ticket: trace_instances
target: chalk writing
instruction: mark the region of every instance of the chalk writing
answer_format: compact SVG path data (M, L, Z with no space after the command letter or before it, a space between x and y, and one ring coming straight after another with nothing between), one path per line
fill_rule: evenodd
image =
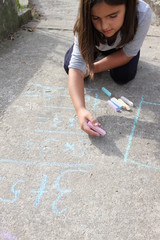
M82 169L68 169L64 171L62 171L58 177L57 176L55 184L56 186L56 190L58 194L58 197L53 201L52 205L52 209L53 213L58 214L63 214L67 210L66 208L60 211L58 210L57 206L60 201L62 201L62 197L66 194L70 193L73 191L70 189L63 189L60 187L60 183L67 174L80 173L88 173L88 170L84 169L80 168ZM34 207L36 207L38 206L43 195L48 193L48 191L46 189L47 182L48 176L45 174L44 173L41 183L40 188L37 190L32 190L30 191L36 195L35 203L34 201ZM8 204L12 204L16 203L19 199L21 191L19 190L15 190L16 185L22 183L26 184L24 180L19 180L12 184L11 192L14 194L14 198L11 199L7 199L0 197L0 202L6 203Z
M40 116L36 119L37 125L38 125L36 129L35 130L36 133L55 133L59 134L78 135L84 135L84 132L80 131L81 130L77 131L76 129L77 123L75 116L68 117L66 120L66 116L62 113L55 114L55 115L50 117Z
M35 191L35 190L32 192L37 193L38 193L37 197L34 204L35 207L38 205L41 198L43 194L43 193L47 193L47 191L44 191L46 186L47 179L47 175L43 175L43 178L41 186L39 190Z
M24 93L25 97L34 98L39 98L43 99L44 105L42 106L46 108L57 109L61 109L74 110L74 109L71 105L70 101L70 97L68 93L68 89L67 89L64 87L52 87L44 85L37 83L31 83L30 88ZM85 88L85 96L85 101L91 105L94 110L100 103L100 102L98 99L98 95L97 93L98 89L96 88ZM60 99L60 101L58 105L52 104L58 99ZM92 102L92 98L88 95L86 95L87 94L91 94L91 92L94 97L94 99Z
M48 167L56 167L71 168L75 168L84 167L84 168L89 167L93 167L96 165L92 164L88 164L80 163L82 164L74 163L76 164L72 163L73 164L68 163L52 162L34 162L19 160L4 159L0 159L0 163L7 164L19 165L20 167L20 165L27 166Z
M80 172L85 173L88 171L84 170L79 170L73 169L75 170L67 170L61 173L57 179L56 182L56 188L59 193L60 193L57 198L56 201L53 201L52 208L52 209L54 213L59 215L60 214L64 214L62 213L66 212L67 209L66 208L60 211L57 209L57 205L58 203L65 194L70 193L73 191L70 189L61 189L60 184L61 179L67 174L69 173Z
M16 190L15 192L15 189L16 185L20 183L24 183L24 180L20 180L12 184L11 191L13 193L14 197L13 199L8 199L0 198L0 201L6 203L15 203L18 199L20 194L20 190Z
M53 159L53 157L58 155L61 154L62 154L68 157L70 156L78 158L82 158L85 154L86 150L84 146L84 141L80 140L76 142L72 139L67 141L61 141L60 139L56 138L47 138L37 143L32 140L29 140L23 143L22 144L22 148L24 151L32 153L33 152L37 149L40 157L43 159Z
M131 131L127 147L126 146L126 151L124 157L124 162L126 163L130 160L131 163L138 166L148 168L146 169L151 169L160 170L160 165L158 166L153 166L152 164L148 164L142 163L139 159L139 161L137 160L128 158L130 149L132 144L133 139L135 131L139 118L140 114L143 104L147 105L151 105L159 107L160 105L160 103L153 102L149 102L142 100L144 99L142 95L141 100L139 104L139 107L137 111L137 114L134 121L132 130Z

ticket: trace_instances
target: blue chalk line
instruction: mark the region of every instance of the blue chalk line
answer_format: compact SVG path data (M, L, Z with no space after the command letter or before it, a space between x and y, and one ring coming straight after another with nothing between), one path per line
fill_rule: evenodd
M48 167L46 166L55 167L62 167L66 168L70 167L74 168L81 167L92 167L95 165L93 164L70 164L66 163L50 162L28 162L20 160L19 161L17 160L1 159L0 158L0 163L4 163L11 164L20 165L33 166Z
M142 105L143 101L143 97L142 95L141 100L139 104L139 106L136 117L134 121L133 126L129 139L128 143L124 157L124 161L126 164L127 161L129 152L131 145L134 134L135 128L138 121Z

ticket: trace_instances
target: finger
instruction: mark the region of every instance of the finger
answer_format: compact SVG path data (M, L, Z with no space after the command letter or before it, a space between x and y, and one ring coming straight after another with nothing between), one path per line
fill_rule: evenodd
M83 127L83 129L88 135L96 137L101 135L100 134L91 129L86 123Z
M92 117L92 120L90 120L91 123L96 126L100 127L102 125L97 121L99 120L97 120Z
M91 123L94 125L100 127L102 125L97 121L99 120L95 120Z

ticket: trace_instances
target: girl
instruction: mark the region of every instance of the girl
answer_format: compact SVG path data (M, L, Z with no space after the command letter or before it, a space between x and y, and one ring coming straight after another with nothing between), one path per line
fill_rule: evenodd
M75 37L74 44L67 52L65 56L64 67L69 76L68 77L69 92L78 117L81 128L83 130L91 136L99 136L99 134L90 129L87 124L89 120L93 125L101 126L85 108L84 91L84 78L89 75L92 80L94 78L94 74L105 71L110 70L110 74L114 81L119 84L124 84L131 80L135 77L140 54L140 49L149 28L151 17L151 10L148 4L141 0L80 0L80 3L78 15L74 28L74 33ZM100 52L104 57L100 60L95 62L95 58Z

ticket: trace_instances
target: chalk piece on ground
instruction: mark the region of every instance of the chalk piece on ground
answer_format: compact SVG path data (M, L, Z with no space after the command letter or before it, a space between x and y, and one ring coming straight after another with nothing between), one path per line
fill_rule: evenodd
M110 106L117 112L120 112L120 108L115 105L112 101L108 100L107 102L109 105Z
M111 97L112 93L111 95L111 92L104 87L103 86L101 90L109 97Z
M114 96L113 98L111 98L112 103L114 103L118 108L122 109L123 107Z
M121 96L121 98L127 105L128 103L128 105L133 107L133 102L130 101L130 100L123 96Z
M131 109L123 100L119 98L118 101L125 109L125 110L130 111L131 111Z

